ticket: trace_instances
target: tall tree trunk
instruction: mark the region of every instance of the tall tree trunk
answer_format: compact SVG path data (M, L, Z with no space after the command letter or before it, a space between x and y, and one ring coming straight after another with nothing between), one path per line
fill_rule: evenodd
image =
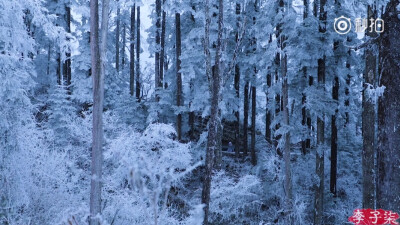
M119 61L120 57L119 52L120 54L120 48L119 44L120 40L120 13L119 0L117 0L117 7L116 24L116 40L115 44L116 48L115 50L116 56L115 60L116 64L116 69L118 73L119 70Z
M292 189L292 176L291 172L290 149L290 133L288 130L284 135L284 151L285 173L285 191L286 195L285 198L285 210L289 217L288 219L288 223L291 224L291 220L292 216L289 215L292 213L293 202ZM282 88L283 110L283 123L288 127L290 126L289 117L289 105L288 98L289 100L288 92L289 86L288 88L287 65L287 54L283 53L284 54L281 65L282 65L282 75L283 81Z
M400 43L399 38L400 34L400 20L398 17L398 10L399 0L391 0L386 7L386 11L382 18L385 22L385 32L381 34L381 39L380 55L382 56L380 61L381 69L380 85L386 86L383 96L379 98L378 117L378 125L379 129L378 138L378 150L377 159L378 163L377 192L377 208L387 209L399 213L400 209L400 153L399 149L400 141L400 85L400 78L399 74L400 68L400 60L399 53Z
M347 126L348 125L350 120L349 117L350 103L350 99L349 97L350 93L351 75L350 76L351 67L350 63L351 57L351 49L348 50L348 55L346 61L346 68L348 72L346 79L345 95L346 97L345 102L344 104L346 109L345 116L345 126ZM351 40L348 36L347 38L347 42L350 43L351 41Z
M204 209L204 217L203 224L206 225L208 224L208 218L210 197L211 181L212 172L214 161L214 149L216 145L216 126L215 122L218 109L215 109L215 103L212 101L211 110L212 110L211 115L208 131L207 149L206 154L205 172L203 184L202 195L202 204L205 204ZM210 35L210 26L211 20L209 10L209 0L205 0L205 23L204 46L204 51L206 62L206 75L209 80L213 86L211 88L214 92L214 76L212 76L211 66L210 43L209 37ZM212 92L212 99L216 96Z
M375 76L377 67L376 63L377 57L374 52L375 50L372 48L365 50L366 58L366 65L364 75L364 81L363 86L364 88L362 96L362 105L363 109L362 114L362 125L363 147L362 161L363 181L363 208L375 208L375 182L374 170L375 164L374 160L375 150L375 102L373 97L368 95L366 91L374 88L375 86ZM368 18L372 18L375 17L372 12L372 11L369 5L368 10ZM370 35L368 32L365 34Z
M284 139L284 152L283 156L285 164L285 186L285 208L287 220L286 219L287 224L293 224L292 218L293 204L292 183L292 179L290 153L291 152L290 147L290 132L286 131L283 135ZM283 123L285 127L290 127L289 114L289 91L288 76L287 72L288 68L288 59L285 50L286 45L285 41L287 39L285 35L281 35L281 42L282 56L280 66L281 64L282 80L282 110ZM288 12L285 12L288 4L281 0L280 5L284 19Z
M323 224L323 216L324 184L324 141L325 143L324 137L325 131L324 133L325 125L324 118L324 114L319 114L317 120L317 138L316 161L316 173L319 179L319 183L316 184L315 191L314 219L314 224L316 225ZM322 58L318 59L318 82L321 89L325 90L325 68L326 56L323 54ZM326 31L326 25L327 13L325 9L326 0L320 0L319 31L323 36Z
M279 73L281 65L281 55L279 51L277 51L275 57L274 61L275 71L275 86L277 87L282 84L280 84L280 77ZM275 118L278 118L278 116L281 111L282 105L281 96L279 92L277 92L275 96ZM277 46L280 50L281 46L281 41L280 39L282 23L278 23L276 27L276 32L275 34L277 38ZM281 137L281 135L280 134L275 137L274 138L274 145L276 149L276 152L279 157L282 157L283 155L281 150L278 146L279 141ZM280 9L283 8L283 3L284 2L280 1L278 10L275 12L278 14ZM280 128L280 124L278 121L275 126L275 131L276 131ZM279 170L280 169L280 165L278 165Z
M127 23L123 22L122 31L122 39L121 56L121 69L124 70L125 62L125 55L126 39L126 24Z
M156 43L155 62L155 88L156 90L161 87L162 87L162 82L160 78L160 41L161 21L161 0L157 0L155 1L156 13L156 32L155 39ZM158 95L156 98L157 102L159 99Z
M246 81L244 88L244 111L243 116L244 114L243 129L243 149L244 157L246 157L248 152L248 120L249 114L248 116L249 108L249 81Z
M130 80L129 85L130 95L133 96L134 94L134 89L135 69L135 52L134 54L135 48L135 7L135 3L131 8L131 13L130 24L131 22L130 29Z
M267 83L266 102L266 118L265 136L267 141L271 144L272 142L272 137L271 139L272 134L272 130L271 126L272 120L272 114L270 109L269 106L271 99L268 97L269 93L268 93L272 85L272 74L269 72L267 75Z
M164 3L165 5L165 0L163 0L162 11L162 15L161 34L161 41L160 60L160 82L162 83L161 86L164 87L164 73L165 55L165 44L166 26L166 13L164 9L165 8ZM180 20L180 16L179 14L179 18Z
M251 121L251 159L252 165L256 165L257 163L255 148L256 136L255 131L256 133L256 123L255 125L256 119L256 85L257 73L257 69L256 65L253 65L253 69L254 75L253 73L252 90L252 100ZM258 14L258 0L255 0L254 5L253 26L257 25L256 24L256 17ZM257 46L257 41L255 36L253 36L252 39L252 48L253 56L257 55L256 54Z
M182 106L182 79L180 71L181 67L181 62L180 58L181 54L181 36L180 19L180 15L179 13L175 13L176 40L176 74L177 96L177 105L178 107ZM177 132L178 140L181 140L182 119L182 115L180 112L177 116Z
M139 103L141 98L140 93L141 89L140 76L140 53L141 49L140 44L140 6L137 6L137 18L136 23L137 21L136 29L137 33L136 38L136 98Z
M310 115L308 115L306 121L307 121L307 125L308 137L306 140L306 148L311 148L311 138L310 138L312 134L313 131L312 120ZM309 75L308 78L308 84L311 88L312 85L314 85L314 77L311 75Z
M240 150L240 115L239 111L240 107L240 68L238 64L239 63L236 63L235 68L234 85L236 94L237 102L237 108L234 113L236 118L235 131L235 154L236 158L239 158ZM235 38L236 44L239 40L239 28L240 24L239 21L239 17L241 9L241 5L237 1L236 6L236 21L237 19L236 28L237 30L235 36Z
M206 168L202 194L202 203L205 205L204 210L204 219L203 224L207 225L208 223L209 205L210 197L211 179L214 159L213 158L214 152L218 146L219 139L218 135L221 134L220 115L219 108L221 81L221 74L223 74L223 69L220 68L222 56L223 15L223 0L219 0L219 8L218 29L217 50L215 60L215 68L214 73L211 73L211 59L209 45L210 25L211 19L209 13L209 0L205 0L205 17L206 21L205 26L205 31L204 46L206 58L206 73L211 82L210 86L211 106L210 117L208 131L206 159Z
M60 85L61 85L62 81L62 77L61 73L62 69L61 62L61 54L59 50L58 49L57 56L57 60L56 58L57 64L56 72L57 76L57 84Z
M66 53L66 59L64 63L63 75L64 77L64 84L67 88L68 92L68 94L71 94L70 90L71 80L71 52L69 51L67 52ZM66 27L66 31L69 33L71 33L71 11L70 2L68 2L65 6L65 10L66 12L65 17ZM69 40L69 39L70 38L66 39Z
M251 128L251 159L252 165L256 165L257 164L256 151L255 153L256 133L256 128L255 130L256 124L255 126L256 120L256 87L254 86L252 86L252 108L251 123L252 121Z
M307 123L307 115L308 113L305 105L307 101L306 93L303 92L302 95L302 125L305 127ZM307 133L307 137L306 140L302 140L301 144L302 146L302 154L305 155L307 150L306 149L310 147L308 145L307 147L307 142L310 142L310 140ZM303 0L304 7L303 16L303 20L307 19L308 15L308 0ZM305 84L304 87L306 87L307 83L307 67L305 66L303 66L302 70Z
M90 202L90 225L100 225L101 209L101 193L102 165L103 157L102 153L103 139L102 114L103 110L104 88L104 83L106 40L108 28L108 22L109 0L103 0L102 17L101 47L99 44L99 19L98 0L90 0L90 31L91 60L93 80L93 118L92 141L92 154L91 177ZM101 56L100 53L100 46L101 48Z
M190 93L191 97L189 104L189 120L188 122L190 130L189 132L189 136L190 140L194 140L195 136L194 137L195 131L195 113L192 108L192 103L193 105L192 99L193 101L194 86L194 80L192 77L189 82ZM192 12L190 17L191 21L191 24L195 24L195 18ZM192 7L193 12L196 12L196 8L193 4ZM167 65L167 63L164 64Z
M337 189L336 185L337 175L337 164L338 136L338 131L336 123L336 119L338 111L337 108L335 114L331 116L331 158L330 179L330 191L336 198L336 193ZM338 101L339 93L339 80L338 76L335 76L334 81L332 92L332 99Z
M51 56L51 43L49 43L48 48L48 53L47 51L48 56L47 61L47 69L46 74L48 75L50 74L50 70Z
M339 88L339 79L337 73L334 78L332 92L332 98L335 102L336 100L336 105L335 114L331 116L331 156L330 177L330 192L334 195L332 196L336 197L336 192L337 188L336 187L337 168L337 164L338 136L338 132L336 122L338 112ZM339 41L335 41L333 49L335 53L336 52L339 45ZM338 61L337 61L336 59L335 66L338 67ZM335 54L334 52L336 58L340 57L336 53Z
M194 136L195 128L194 124L195 122L195 113L194 111L190 111L189 114L189 119L188 117L189 121L188 122L190 130L189 133L189 137L191 141L194 140ZM192 102L189 103L189 108L191 108L191 106Z

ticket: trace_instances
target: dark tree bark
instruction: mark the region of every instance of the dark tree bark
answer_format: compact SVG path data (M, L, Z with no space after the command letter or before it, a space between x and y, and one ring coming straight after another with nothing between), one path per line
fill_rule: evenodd
M49 75L50 73L50 69L51 55L51 45L49 42L48 50L47 54L48 54L47 62L48 60L46 74Z
M240 150L240 115L239 111L240 101L240 68L238 64L236 64L235 67L234 87L235 87L237 102L237 108L235 112L236 121L235 128L235 154L236 158L239 158ZM235 36L235 38L236 44L239 40L239 25L240 27L239 21L239 17L241 9L241 7L240 3L236 3L236 15L237 19L236 28L237 30Z
M117 8L116 23L116 40L115 44L116 48L115 50L116 56L115 60L116 64L116 69L118 73L119 69L119 64L120 54L119 56L120 50L119 42L120 40L120 12L119 1L117 0L117 4L118 4Z
M252 86L252 109L251 114L252 112L251 119L251 159L252 165L256 165L257 164L256 151L255 153L256 132L256 128L255 130L256 124L256 87L254 86Z
M156 44L155 61L155 87L156 89L162 87L162 82L160 78L160 43L161 19L161 0L157 0L155 1L156 13L156 31L155 40ZM157 101L159 100L159 97L156 97Z
M315 191L314 216L314 224L318 225L323 223L324 188L324 145L325 139L324 137L325 133L324 131L325 127L324 114L322 114L317 116L317 138L316 161L316 173L319 179L319 183L316 184ZM320 12L319 19L320 23L319 27L319 31L323 36L326 32L326 25L327 13L325 10L326 0L320 0ZM321 89L325 89L325 67L326 57L324 54L323 57L318 60L318 82Z
M272 142L272 137L271 139L272 134L272 130L271 126L272 120L272 115L270 107L269 109L269 104L271 100L268 96L269 95L269 91L272 86L272 77L271 73L268 73L267 76L267 83L266 102L266 119L265 136L267 141L271 144Z
M373 97L368 95L366 91L375 87L375 79L377 66L376 63L377 57L373 49L377 47L374 45L365 51L366 59L366 68L365 66L362 100L362 105L363 109L362 114L362 125L363 147L362 161L363 181L363 208L375 208L375 179L374 173L375 139L375 102ZM371 8L368 6L368 17L371 18L375 17L372 12ZM366 35L371 35L367 31Z
M137 33L136 38L136 98L139 103L141 98L140 93L141 89L140 76L140 53L141 49L140 44L140 6L137 6L137 18L136 23L137 21L136 29Z
M377 189L377 208L392 210L394 212L400 212L400 153L399 149L400 141L400 132L399 128L400 124L400 78L399 74L400 68L400 57L399 53L400 43L400 21L396 7L400 4L399 0L391 0L386 7L386 11L382 17L385 22L385 31L381 35L380 60L381 71L380 84L386 87L383 96L379 98L378 111L378 128L377 157L378 166Z
M307 98L305 93L302 93L302 124L304 127L306 126L308 117L307 116L307 110L305 105L307 101ZM305 155L307 151L306 149L310 147L306 145L311 142L308 136L306 139L301 141L302 150L302 154ZM308 16L308 0L303 0L304 7L303 16L303 20L305 20ZM308 79L307 72L307 68L305 65L302 69L305 83L308 83L307 82L307 77ZM305 86L308 84L305 84L304 88Z
M131 11L130 24L131 22L130 29L130 83L129 81L130 87L129 85L130 91L130 95L133 96L134 94L134 89L135 69L135 25L135 3L132 8L131 6Z
M310 136L311 136L313 131L312 120L310 115L308 115L307 118L307 124L308 134L309 138L306 139L306 147L307 149L311 148L311 140ZM308 85L310 86L314 85L314 77L311 75L309 75L308 78Z
M302 124L304 127L306 126L308 117L307 116L307 110L305 105L307 101L307 97L305 93L302 93ZM307 137L306 139L301 141L302 150L302 154L305 155L307 152L307 143L311 141L310 140L307 133ZM307 67L303 67L303 75L306 82L307 80Z
M351 49L349 49L348 52L348 54L346 62L346 68L348 72L346 79L345 95L346 97L345 102L344 104L346 109L345 116L345 125L346 127L349 123L349 115L350 105L350 101L349 97L350 93L351 75L350 76L351 66L350 62L351 54ZM349 44L351 41L351 40L348 36L347 41Z
M336 123L336 115L338 112L337 108L336 111L335 115L331 115L331 158L330 179L330 191L336 198L337 186L336 188L337 170L337 164L338 136L338 131ZM332 92L332 99L338 101L339 97L339 80L338 76L335 76L334 81Z
M210 117L208 128L207 150L206 155L206 168L202 194L202 203L205 205L204 210L204 219L203 224L208 225L209 203L210 199L211 179L214 159L213 159L215 150L218 148L220 137L217 136L221 134L221 128L219 104L220 99L221 77L223 70L221 67L222 51L223 19L223 0L219 0L219 6L218 31L217 48L215 60L215 66L214 73L211 73L211 59L209 45L210 25L211 19L209 13L209 0L205 0L205 17L206 21L205 26L205 31L204 46L206 58L206 73L209 80L211 82L210 87L211 104Z
M277 50L274 61L275 73L275 86L277 87L281 85L280 80L281 55L279 50L278 52ZM275 95L275 118L277 118L282 108L282 102L281 95L278 91ZM282 31L282 22L277 24L275 34L277 38L277 46L280 50L281 46L281 40L280 36ZM281 139L281 135L279 134L274 137L274 146L275 146L278 157L283 157L283 154L281 150L278 146L279 140ZM279 12L283 7L283 3L284 2L280 1L278 10L276 11L277 15ZM278 121L275 126L275 131L276 131L280 128L280 124ZM279 170L280 169L280 165L278 165Z
M161 33L161 41L160 60L160 82L162 83L161 86L164 87L164 72L165 56L166 58L165 51L165 44L166 26L166 13L164 9L164 6L165 0L163 0L162 12L162 16Z
M244 157L247 155L248 151L248 122L249 114L248 116L249 108L249 81L246 81L244 88L244 111L243 116L244 114L243 129L243 149Z
M63 65L63 76L64 84L67 88L68 92L68 94L71 94L70 90L71 80L71 52L67 51L69 52L66 52L66 59ZM65 6L65 13L66 31L69 33L71 33L71 10L70 3L66 5Z
M126 39L126 25L127 24L123 23L122 30L122 39L121 56L121 69L124 70L125 64L125 55Z
M331 116L331 154L330 159L331 157L330 176L330 191L333 195L335 198L336 196L337 187L336 189L337 168L337 162L338 140L338 131L336 123L337 113L338 115L338 110L339 104L338 106L339 94L339 79L337 74L336 74L333 81L332 94L332 98L336 103L336 105L335 114ZM339 46L339 41L334 41L333 49L334 53L334 57L337 59L339 57L337 53L337 50ZM339 68L338 61L338 60L335 60L335 66ZM340 6L337 1L335 1L336 6L340 8Z
M180 58L181 54L181 40L180 15L179 13L175 13L176 40L176 74L177 96L176 94L177 100L177 107L182 106L182 79L180 71L181 67L181 62ZM182 115L180 112L177 116L177 132L178 140L181 140L182 119Z
M255 148L256 136L256 84L257 68L254 64L253 66L253 70L254 74L253 73L252 90L252 99L251 120L251 159L252 165L256 165L257 163ZM256 24L256 16L258 13L258 0L255 0L254 5L253 26L257 25ZM257 41L255 36L253 36L252 39L252 48L253 56L255 56L256 52L257 48L256 50Z
M61 54L59 50L57 53L57 59L56 57L57 65L56 71L57 77L57 84L60 85L61 85L62 78L61 75Z
M195 136L194 137L195 128L195 124L194 126L195 120L195 113L194 111L190 111L189 114L188 122L190 130L189 132L189 136L190 140L194 140ZM192 103L190 101L189 106L190 109Z
M189 110L190 108L188 119L189 119L188 123L190 128L189 135L190 140L194 140L195 138L195 113L192 109L192 98L189 103ZM192 77L189 82L190 92L192 96L194 92L194 80ZM195 19L193 14L191 12L191 14L190 18L193 25L195 24ZM193 12L197 11L196 10L196 8L193 4L192 7ZM167 66L167 63L166 64Z

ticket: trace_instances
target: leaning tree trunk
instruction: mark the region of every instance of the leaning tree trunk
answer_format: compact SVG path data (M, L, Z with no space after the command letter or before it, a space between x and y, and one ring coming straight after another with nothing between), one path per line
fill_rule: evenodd
M103 0L102 17L101 45L99 48L99 19L98 0L90 0L90 14L91 18L90 27L90 32L91 60L93 80L93 118L92 141L92 153L91 178L90 201L90 225L100 225L101 211L101 191L102 167L103 155L102 157L103 135L102 118L104 94L105 57L108 25L109 0Z
M325 130L324 114L319 114L317 120L317 138L316 161L316 173L320 181L316 184L315 191L314 214L314 224L316 225L323 224L323 218L324 184L324 133L325 135L324 128ZM320 0L320 12L319 21L320 19L319 31L323 37L326 32L326 25L327 13L325 9L326 0ZM325 89L325 66L326 56L323 54L322 58L318 59L318 82L321 89Z
M377 208L387 209L399 213L400 209L400 153L399 149L400 141L400 85L400 78L399 74L400 68L400 57L398 49L400 48L400 21L396 7L400 4L399 0L391 0L386 7L386 11L383 17L385 24L385 31L381 35L381 45L380 52L381 58L380 65L382 66L381 73L380 84L386 87L382 97L380 97L378 107L378 152L377 159L378 163L377 192Z
M220 99L221 77L223 70L220 68L222 56L223 13L223 0L219 0L219 7L218 30L217 50L215 60L215 69L213 74L211 71L211 59L209 45L210 25L211 19L209 13L209 0L205 0L205 30L204 47L206 59L206 74L209 79L210 83L211 108L210 113L211 113L209 121L207 142L206 163L206 168L202 194L202 202L204 205L204 219L203 224L208 225L209 204L210 200L211 178L214 160L214 152L218 147L220 131L220 122L219 103Z
M134 43L135 39L135 3L131 8L131 17L130 24L131 22L130 29L130 80L129 85L130 95L133 96L134 94L134 89L135 69L135 53L134 55L135 45Z
M180 19L180 15L179 13L175 13L175 19L176 35L175 33L176 41L176 75L177 95L176 93L177 101L177 107L183 106L182 105L182 78L180 70L181 68L181 62L180 58L181 54L181 34ZM177 116L177 132L178 140L181 140L182 137L181 132L182 134L182 115L180 112Z
M374 52L377 45L373 44L365 51L366 57L366 65L364 75L364 79L362 99L362 105L363 109L362 114L362 126L363 146L362 161L363 183L362 187L363 191L363 208L375 208L375 180L374 171L375 139L375 102L374 97L368 94L368 90L374 89L375 86L376 62L377 57ZM370 18L374 17L374 16L370 7L368 7L368 17ZM366 35L369 35L368 31Z

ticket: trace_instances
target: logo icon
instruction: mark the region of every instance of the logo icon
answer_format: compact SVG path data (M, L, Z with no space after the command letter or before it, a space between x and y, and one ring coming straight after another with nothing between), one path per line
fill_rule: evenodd
M339 17L334 19L334 30L339 34L344 35L342 34L347 34L351 29L351 19L349 18L343 17L345 16L341 16Z

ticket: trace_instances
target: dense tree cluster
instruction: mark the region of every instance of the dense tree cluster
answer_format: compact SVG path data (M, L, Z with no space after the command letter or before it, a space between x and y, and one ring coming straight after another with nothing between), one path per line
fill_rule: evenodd
M385 209L400 213L400 105L400 54L400 4L399 0L370 1L345 0L184 0L155 0L151 2L138 0L13 0L0 3L0 224L91 224L344 224L355 208ZM351 32L342 35L335 31L335 20L342 16L353 19L366 18L368 28L380 17L384 22L384 32ZM149 63L142 54L147 52L153 61ZM152 23L149 29L143 30L143 23Z

